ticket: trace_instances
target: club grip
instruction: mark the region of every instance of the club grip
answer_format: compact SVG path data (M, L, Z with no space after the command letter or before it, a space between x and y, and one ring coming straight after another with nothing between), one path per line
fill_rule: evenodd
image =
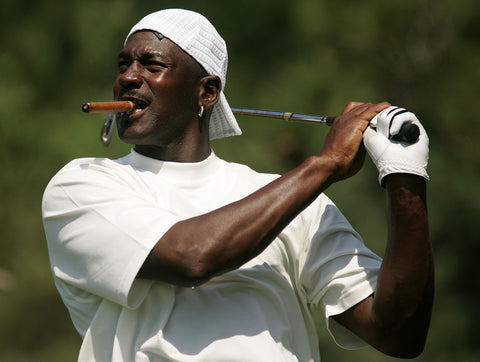
M415 143L418 139L420 134L420 130L418 126L416 124L410 123L404 123L401 127L398 134L393 136L392 135L392 139L398 141L407 143L411 144Z

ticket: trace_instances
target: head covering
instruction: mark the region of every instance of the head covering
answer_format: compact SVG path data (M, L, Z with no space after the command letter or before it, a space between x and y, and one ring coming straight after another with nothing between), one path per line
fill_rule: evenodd
M209 128L209 136L211 140L241 134L241 131L224 94L228 61L226 43L213 26L204 16L192 11L180 9L166 9L148 15L142 19L131 29L126 38L125 43L133 33L143 30L149 30L158 32L176 44L197 61L206 71L210 75L215 75L220 78L222 87L219 100L213 108Z

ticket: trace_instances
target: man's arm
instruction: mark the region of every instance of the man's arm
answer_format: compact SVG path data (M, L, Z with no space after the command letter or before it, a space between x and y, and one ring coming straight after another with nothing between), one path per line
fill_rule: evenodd
M429 327L434 291L434 267L432 250L429 235L426 202L426 192L425 179L416 175L400 174L392 174L385 177L387 204L388 238L385 254L379 276L375 294L352 308L334 318L371 345L386 354L402 358L409 358L417 356L422 352Z
M332 183L351 176L362 167L364 156L362 135L372 117L389 105L385 103L375 105L350 103L341 116L337 118L325 141L320 155L310 157L300 166L244 199L209 213L177 223L159 240L138 275L181 285L198 285L216 275L237 268L263 251L285 226ZM383 178L387 191L388 227L389 233L384 261L380 273L375 294L349 310L334 318L376 348L385 353L399 357L412 357L418 355L423 349L429 324L433 297L433 259L429 237L425 195L425 179L415 175L393 173Z
M429 325L434 293L434 270L432 250L429 235L426 202L426 190L425 179L429 179L426 170L428 162L428 137L423 127L414 114L398 107L389 107L374 118L364 133L364 144L371 158L378 170L380 183L386 186L388 235L386 250L374 295L336 318L342 324L353 331L379 350L397 357L415 357L423 350ZM408 146L391 140L392 136L399 130L404 123L415 123L420 131L418 141Z
M323 191L333 182L352 176L362 167L365 154L362 144L362 136L371 118L390 105L388 103L372 104L349 103L341 116L337 117L324 143L322 151L319 155L310 157L298 167L247 197L236 202L206 214L179 222L167 231L155 246L139 272L139 276L187 286L200 284L214 276L237 268L260 253L270 244L286 225L314 200Z

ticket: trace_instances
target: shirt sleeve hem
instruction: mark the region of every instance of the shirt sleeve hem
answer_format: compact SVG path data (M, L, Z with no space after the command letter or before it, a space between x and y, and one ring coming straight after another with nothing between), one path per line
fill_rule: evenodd
M325 310L326 321L327 329L337 345L347 350L358 349L367 346L368 344L355 334L337 322L331 317L342 313L364 300L374 293L376 286L376 279L367 281L363 284L357 286L354 290L350 290L344 297L341 304L334 306L327 306Z

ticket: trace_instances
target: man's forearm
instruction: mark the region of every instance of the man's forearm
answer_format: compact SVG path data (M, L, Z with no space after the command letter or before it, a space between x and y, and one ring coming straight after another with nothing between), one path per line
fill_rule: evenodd
M422 177L404 174L393 174L386 177L388 232L388 240L382 268L379 277L373 305L373 310L388 332L397 333L399 338L411 339L412 343L424 343L429 325L434 293L434 273L433 254L429 234L426 200L426 182Z

